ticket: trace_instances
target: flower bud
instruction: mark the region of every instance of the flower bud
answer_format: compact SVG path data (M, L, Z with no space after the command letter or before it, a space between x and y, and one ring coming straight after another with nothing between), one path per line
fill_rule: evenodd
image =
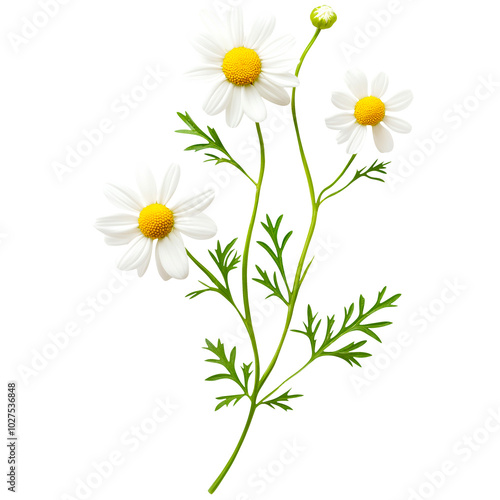
M310 18L312 23L316 28L323 29L330 29L337 20L337 15L330 6L323 5L316 8L312 11Z

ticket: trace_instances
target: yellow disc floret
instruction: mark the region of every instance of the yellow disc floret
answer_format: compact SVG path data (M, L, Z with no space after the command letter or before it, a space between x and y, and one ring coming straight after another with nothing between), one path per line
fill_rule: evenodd
M358 101L355 107L354 115L358 123L362 125L371 125L373 126L378 124L385 118L385 104L378 98L373 96L369 96Z
M238 47L227 52L224 58L222 66L222 70L228 81L237 86L243 86L253 84L261 73L262 67L261 61L257 53L252 49L244 47Z
M165 237L172 231L174 224L174 217L172 211L165 206L157 203L154 203L144 208L140 213L138 221L139 223L139 228L143 234L145 236L152 239L160 239Z

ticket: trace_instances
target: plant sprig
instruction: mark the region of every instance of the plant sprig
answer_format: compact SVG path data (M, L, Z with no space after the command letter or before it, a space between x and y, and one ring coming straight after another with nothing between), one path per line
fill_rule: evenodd
M344 335L357 331L361 332L381 343L380 337L373 330L393 324L387 321L370 323L365 322L370 316L383 309L387 308L396 307L395 303L401 295L397 294L389 298L384 300L384 296L386 292L386 286L378 294L376 302L369 310L365 311L365 298L360 294L357 316L353 319L356 304L352 303L348 308L344 308L344 320L337 334L334 334L335 316L327 317L325 337L319 348L315 348L318 342L317 335L322 320L317 320L317 314L313 314L311 306L307 306L307 316L306 320L303 324L305 330L291 330L305 335L309 339L311 348L311 360L324 356L335 356L344 359L352 365L352 363L359 365L354 358L360 358L369 357L370 355L366 353L360 353L357 349L365 344L366 341L350 344L341 349L334 351L327 351L327 349Z
M231 350L229 356L226 353L225 347L219 338L216 346L206 338L206 347L203 348L214 354L215 358L206 359L207 362L221 365L225 370L225 372L213 375L207 378L206 381L232 380L244 392L241 394L217 397L216 399L221 401L215 408L216 411L225 406L229 406L230 403L236 404L245 396L250 398L248 387L249 380L252 373L251 368L252 363L246 364L244 362L241 368L243 376L243 382L238 373L236 366L236 346Z
M279 216L274 224L269 215L266 215L266 222L260 223L270 238L274 249L268 244L262 241L256 241L269 255L275 264L281 277L286 292L282 292L277 277L277 272L273 272L272 280L268 273L258 266L255 267L261 278L253 278L253 280L269 289L272 293L265 298L273 296L277 297L284 302L285 306L289 304L291 292L287 278L283 258L284 249L286 245L293 233L293 231L288 232L280 242L279 230L284 215Z
M225 298L234 305L229 283L229 274L232 270L236 269L241 259L234 247L237 237L228 244L223 249L219 240L214 252L209 251L210 256L216 265L222 277L223 282L216 278L206 267L195 261L198 266L213 284L211 285L198 281L205 287L187 294L188 298L193 299L204 293L209 291L221 294ZM190 257L194 260L192 256Z
M286 411L293 409L290 406L286 404L289 400L296 398L303 397L303 395L289 395L291 388L288 391L277 397L273 399L265 400L262 401L258 404L264 404L274 409L278 407Z
M387 174L386 166L391 162L380 162L376 159L371 166L362 168L362 169L356 171L350 182L342 188L322 198L322 196L329 188L333 187L342 175L344 174L348 167L344 171L335 182L323 190L319 198L318 203L321 204L328 199L340 193L346 189L352 184L358 180L364 177L368 179L381 182L385 182L385 180L382 176Z
M256 186L256 183L245 170L229 153L222 142L214 128L208 127L208 134L203 131L194 121L188 113L183 114L179 112L177 114L188 127L188 129L175 130L178 133L193 135L201 138L207 142L192 145L186 148L185 151L205 151L205 155L209 158L204 161L209 162L213 161L217 165L223 163L229 163L240 171ZM224 156L222 156L206 152L206 150L216 150Z

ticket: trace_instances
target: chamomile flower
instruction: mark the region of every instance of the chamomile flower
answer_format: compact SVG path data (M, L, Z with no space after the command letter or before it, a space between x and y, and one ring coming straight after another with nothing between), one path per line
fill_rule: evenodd
M385 73L381 73L372 81L371 94L368 90L368 81L366 75L358 70L351 70L346 73L345 80L352 95L341 92L334 92L331 99L333 104L338 108L347 112L325 119L327 127L340 131L336 139L339 144L347 143L347 153L356 154L361 150L365 140L368 126L372 126L374 142L378 150L383 153L392 151L394 144L392 135L388 128L395 132L408 134L411 130L411 125L404 120L386 114L386 112L396 112L407 108L412 101L413 95L411 91L407 90L399 93L387 100L383 99L388 87L388 78Z
M110 245L130 245L117 264L119 269L127 271L136 269L141 278L148 268L155 245L155 258L158 271L161 277L166 281L171 278L182 279L188 277L188 260L182 234L195 239L208 239L216 234L216 225L209 217L202 213L214 199L214 190L207 190L199 194L172 203L171 200L177 188L180 176L180 167L174 164L168 170L158 190L152 173L148 169L138 175L139 194L130 189L113 185L106 185L105 195L112 204L127 212L97 219L95 227L105 235L105 242Z
M298 79L288 70L296 61L285 58L293 43L293 38L286 36L274 40L270 38L275 26L275 19L271 17L261 19L255 23L249 33L245 36L241 8L234 8L228 16L228 24L224 25L216 17L207 14L206 19L209 33L198 37L194 45L207 62L189 73L193 76L208 77L214 81L213 86L203 106L208 115L215 115L225 110L227 123L231 127L237 127L245 113L253 122L263 122L267 114L264 100L280 105L289 105L290 98L285 88L298 86Z

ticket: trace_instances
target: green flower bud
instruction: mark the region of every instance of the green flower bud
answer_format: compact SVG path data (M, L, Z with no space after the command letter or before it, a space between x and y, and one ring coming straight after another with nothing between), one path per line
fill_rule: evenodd
M337 15L330 6L323 5L316 8L312 11L310 18L312 23L316 28L323 29L330 29L337 20Z

